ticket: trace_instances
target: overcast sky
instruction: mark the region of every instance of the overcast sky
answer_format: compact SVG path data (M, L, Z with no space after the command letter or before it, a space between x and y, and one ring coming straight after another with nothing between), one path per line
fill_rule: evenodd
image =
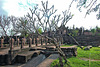
M41 0L0 0L0 15L13 15L19 17L20 16L24 16L29 10L29 8L33 8L35 6L33 5L39 4L40 5L41 4ZM83 17L85 17L86 9L82 9L82 12L79 11L76 7L76 3L74 2L71 8L71 13L75 15L74 16L68 23L67 26L71 27L71 26L75 25L75 27L82 27L82 26L86 28L86 29L90 29L91 27L94 28L95 26L99 26L100 28L100 20L97 20L96 18L96 14L98 13L91 13L91 14L86 16L86 18ZM71 0L48 0L49 1L49 5L54 5L57 10L58 10L57 13L60 13L65 10L68 9L69 5L71 2ZM42 0L45 1L46 1L46 0Z

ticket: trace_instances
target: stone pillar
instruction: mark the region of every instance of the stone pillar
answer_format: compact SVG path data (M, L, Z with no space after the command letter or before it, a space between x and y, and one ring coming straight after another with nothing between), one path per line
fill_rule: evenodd
M23 38L23 45L27 44L26 43L26 38Z
M12 38L9 39L10 50L14 49L13 48L14 43L14 39Z
M47 45L48 40L49 39L45 38L45 45Z
M39 38L35 39L38 40L36 42L36 46L38 46L39 42Z
M4 39L1 39L1 49L3 47Z
M19 46L19 41L20 41L18 37L17 42L17 46Z
M21 45L21 50L23 47L23 40L22 38Z
M32 38L29 38L29 47L31 47L32 43Z
M33 40L33 44L35 44L35 37Z
M41 36L41 45L43 45L43 38Z
M25 42L26 44L26 39L24 38L22 38L21 47L21 49L24 48Z

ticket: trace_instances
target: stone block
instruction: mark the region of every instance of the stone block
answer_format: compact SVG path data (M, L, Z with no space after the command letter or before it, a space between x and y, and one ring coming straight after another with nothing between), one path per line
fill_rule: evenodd
M40 54L40 51L27 51L29 52L25 52L18 54L16 59L18 63L25 63L33 57L34 57Z

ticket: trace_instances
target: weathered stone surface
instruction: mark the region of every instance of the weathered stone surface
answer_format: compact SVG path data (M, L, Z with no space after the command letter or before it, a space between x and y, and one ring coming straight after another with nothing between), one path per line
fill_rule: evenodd
M81 49L85 48L83 47L85 46L80 46Z
M76 56L77 56L77 48L74 46L70 47L61 47L62 51L64 51L64 53L65 53L67 57Z
M40 51L27 51L29 52L24 52L17 55L17 62L20 63L24 63L31 59L31 58L39 55L40 53Z
M90 46L88 46L86 47L92 48L91 44Z
M100 49L100 46L98 46L99 47Z
M90 47L85 47L84 50L90 50Z
M22 38L21 49L24 48L25 42L26 44L26 39L24 38Z
M59 57L59 54L52 54L41 63L36 67L49 67L51 63Z
M1 39L1 49L3 47L4 39Z
M2 63L2 65L16 63L24 63L31 59L33 58L31 57L34 57L40 54L45 54L43 55L49 56L51 54L59 54L58 51L57 51L55 46L50 46L52 45L46 46L48 45L42 45L42 47L33 47L35 48L31 47L33 48L28 48L28 45L27 48L20 49L19 47L19 49L15 49L15 51L13 48L12 52L10 49L9 54L4 54L3 52L2 57L0 54L0 60L1 58L0 62L0 66ZM74 45L73 47L61 47L61 48L65 53L67 57L76 56L77 56L77 49ZM47 47L47 48L44 47L48 46Z
M14 49L13 48L14 42L15 41L14 38L10 38L9 40L10 50Z
M79 43L81 46L86 46L91 45L95 47L99 46L100 42L100 36L95 35L95 36L90 35L92 36L88 35L89 36L84 35L80 35L82 36L78 36L74 37ZM76 44L75 41L68 36L67 35L62 37L64 38L63 42L64 41L63 43L72 44Z
M28 62L21 66L22 67L37 67L37 65L38 65L43 61L44 61L46 57L44 56L46 55L41 54L39 55L38 56L33 58ZM42 67L42 66L41 65L41 67Z
M51 50L55 51L56 49L56 47L54 46L47 46L45 47L47 50Z
M31 46L32 44L32 38L29 38L29 47L33 47Z
M18 37L17 42L17 46L19 46L20 41Z

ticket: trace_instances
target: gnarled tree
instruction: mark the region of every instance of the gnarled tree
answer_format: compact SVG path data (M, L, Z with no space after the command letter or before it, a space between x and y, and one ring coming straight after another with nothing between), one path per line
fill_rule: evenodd
M62 27L65 25L66 25L67 22L71 19L72 19L73 15L68 11L67 10L63 12L63 16L59 15L61 14L57 15L56 12L58 11L54 9L54 5L53 5L50 7L48 7L48 1L44 2L42 0L41 4L42 2L42 8L39 8L38 5L33 8L35 9L30 9L31 13L27 13L29 14L25 17L27 17L27 23L31 24L32 26L33 24L33 29L35 30L37 34L50 40L51 40L54 45L55 45L59 52L63 57L66 62L67 62L66 56L65 56L64 52L60 49L59 44L59 43L55 37L55 35L57 30L61 30L59 28L59 26ZM41 34L38 30L40 27L44 33L45 33L49 32L49 36L44 34ZM63 34L60 34L62 33L58 34L60 36ZM29 29L31 30L31 28L26 28Z

